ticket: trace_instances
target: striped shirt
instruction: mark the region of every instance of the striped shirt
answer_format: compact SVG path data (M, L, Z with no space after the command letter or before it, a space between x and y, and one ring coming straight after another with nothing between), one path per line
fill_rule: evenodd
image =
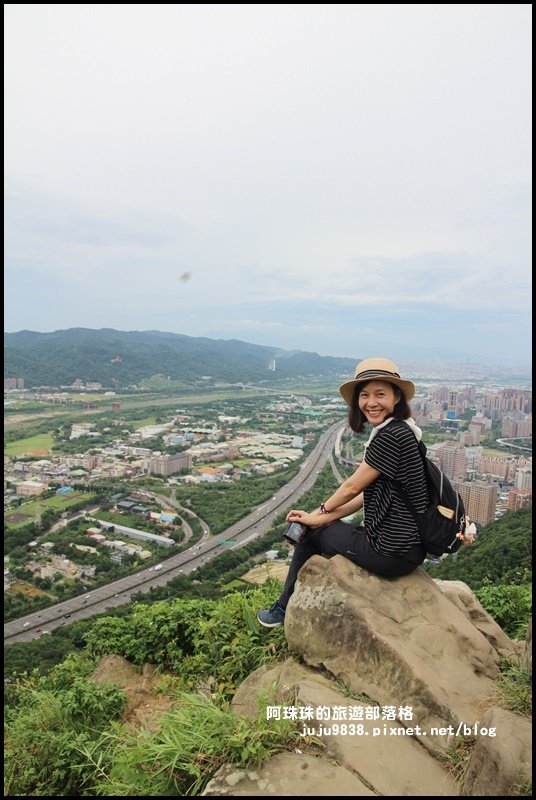
M372 547L383 555L399 557L407 553L411 546L420 542L419 534L414 520L402 501L393 486L392 481L400 482L409 494L411 500L418 513L424 513L429 503L424 467L415 436L408 426L394 420L372 439L365 451L364 461L382 474L364 492L365 532Z

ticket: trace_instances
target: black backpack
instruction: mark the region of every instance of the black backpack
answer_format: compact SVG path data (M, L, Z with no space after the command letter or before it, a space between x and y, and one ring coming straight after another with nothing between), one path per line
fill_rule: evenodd
M407 492L398 481L392 481L402 501L415 520L423 545L427 552L435 556L455 553L460 547L463 542L465 525L465 508L461 497L449 480L442 472L427 456L427 449L421 440L418 444L419 451L422 456L430 503L427 509L423 514L417 512Z

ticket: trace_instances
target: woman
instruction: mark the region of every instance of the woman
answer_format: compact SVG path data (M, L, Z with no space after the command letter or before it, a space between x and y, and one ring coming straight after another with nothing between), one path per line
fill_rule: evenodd
M408 402L414 395L415 387L411 381L401 379L396 363L386 359L373 358L362 361L357 367L354 380L344 383L339 389L349 408L349 425L357 433L362 431L367 421L372 425L363 460L353 475L314 511L291 510L286 521L302 523L308 529L304 538L296 547L282 594L272 608L258 612L258 621L267 628L283 625L286 606L293 591L299 569L313 554L342 555L373 573L386 577L397 577L411 573L423 562L425 555L415 522L393 486L393 481L399 482L408 493L417 513L424 513L429 503L423 461L417 446L422 434L412 418ZM339 521L363 508L364 520L361 526Z

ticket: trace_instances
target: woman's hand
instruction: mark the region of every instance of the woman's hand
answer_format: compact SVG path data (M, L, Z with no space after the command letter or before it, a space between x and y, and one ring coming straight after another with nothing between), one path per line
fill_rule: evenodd
M464 533L464 543L466 546L472 544L477 534L477 530L475 524L469 521L471 520L466 515L466 521Z
M315 528L324 526L327 524L326 515L321 514L319 510L309 513L302 510L292 510L287 514L286 521L289 522L297 522L307 527Z

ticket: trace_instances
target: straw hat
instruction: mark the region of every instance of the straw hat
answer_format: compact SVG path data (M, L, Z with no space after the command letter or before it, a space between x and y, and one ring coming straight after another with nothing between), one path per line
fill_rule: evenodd
M361 362L357 365L354 380L342 384L339 389L346 403L351 406L354 388L357 384L374 380L381 380L386 381L395 385L401 389L407 401L411 400L415 392L415 385L410 381L401 379L398 366L394 362L387 359L379 358L369 358Z

